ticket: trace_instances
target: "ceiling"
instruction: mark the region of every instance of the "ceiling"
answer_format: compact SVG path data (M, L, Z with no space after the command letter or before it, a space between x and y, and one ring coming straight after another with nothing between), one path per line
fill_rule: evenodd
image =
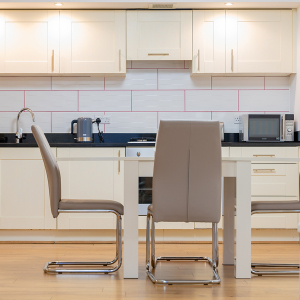
M264 3L258 0L250 1L239 0L233 1L233 6L225 6L226 1L217 0L213 1L203 0L188 0L188 2L183 0L179 1L172 1L168 0L164 1L154 1L152 2L140 0L135 1L121 0L64 0L60 1L38 0L34 0L30 2L23 0L0 0L0 9L77 9L148 9L150 3L175 3L177 9L243 9L248 8L253 9L257 8L261 9L291 8L296 8L300 7L300 0L290 0L289 2L274 0L264 0ZM64 4L59 7L53 5L57 2L60 2Z

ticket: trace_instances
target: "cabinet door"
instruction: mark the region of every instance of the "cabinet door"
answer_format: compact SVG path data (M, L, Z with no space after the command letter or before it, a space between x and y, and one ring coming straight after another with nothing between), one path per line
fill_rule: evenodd
M192 73L225 73L225 10L193 10L193 50Z
M127 60L192 60L192 11L177 10L179 11L127 11Z
M12 11L3 9L0 13L0 73L59 73L59 11L51 10L18 10Z
M61 171L62 185L62 199L98 200L114 200L123 203L124 187L124 169L123 162L103 161L87 161L83 162L77 161L60 161L59 166ZM114 215L110 213L61 213L57 219L57 229L114 229L116 219ZM57 157L125 157L125 148L83 148L79 149L71 148L57 148Z
M68 11L60 11L60 73L67 73L126 73L126 30L125 11L119 10L114 11L88 10L84 11L80 10Z
M52 216L50 210L50 204L48 188L46 181L47 181L43 162L38 148L0 148L0 229L56 229L56 221ZM55 152L56 148L51 150Z
M292 18L292 10L226 10L226 73L292 73L292 51L293 37Z

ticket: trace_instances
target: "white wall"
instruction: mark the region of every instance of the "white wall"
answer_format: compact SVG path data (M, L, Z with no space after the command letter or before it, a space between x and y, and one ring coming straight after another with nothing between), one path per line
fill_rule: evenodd
M127 77L20 77L0 77L0 132L15 132L17 112L24 107L32 108L36 116L36 121L45 132L52 132L61 133L70 132L70 124L72 120L82 116L93 117L106 115L111 117L111 124L101 125L104 132L156 132L160 119L169 119L219 120L225 122L225 132L238 132L238 125L233 123L235 117L247 112L254 113L288 112L294 110L290 106L290 77L218 77L212 76L190 77L188 62L180 61L162 61L158 62L142 61L127 61ZM21 117L21 126L25 132L30 132L31 118L29 113L24 113Z

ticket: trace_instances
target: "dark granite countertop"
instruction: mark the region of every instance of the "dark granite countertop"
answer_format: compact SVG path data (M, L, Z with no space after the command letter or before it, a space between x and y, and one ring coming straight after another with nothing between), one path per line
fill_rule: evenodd
M155 146L155 143L128 143L130 140L130 138L152 137L156 137L156 133L104 133L103 135L105 142L103 143L99 143L99 138L97 134L94 134L94 143L79 143L74 139L76 136L69 133L47 133L46 136L48 140L51 147L151 147ZM236 138L236 133L233 140L233 134L225 134L225 140L231 140L222 142L222 147L300 147L300 141L294 142L238 142ZM32 134L31 133L25 134L25 139L19 144L15 143L15 134L10 133L6 134L1 132L0 137L0 147L37 147L37 145ZM7 142L3 142L3 137L7 138Z

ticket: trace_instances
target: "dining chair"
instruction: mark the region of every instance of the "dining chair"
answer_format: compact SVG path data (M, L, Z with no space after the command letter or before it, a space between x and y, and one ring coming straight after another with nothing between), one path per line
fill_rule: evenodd
M251 215L255 214L286 213L300 213L300 201L275 201L253 201L251 204ZM299 264L285 264L263 263L251 263L251 271L253 274L261 276L262 275L299 275ZM298 269L296 270L290 270L292 269Z
M122 261L122 216L124 213L124 208L122 204L116 201L108 200L89 200L61 199L61 179L59 167L52 152L49 144L44 134L39 126L34 125L30 128L39 147L46 171L48 181L51 211L54 218L57 218L60 213L112 213L116 215L116 256L112 261L102 262L75 262L53 261L46 263L44 270L45 273L53 274L72 273L82 273L99 274L103 273L108 274L116 271L121 267ZM99 268L99 266L103 266L107 268ZM112 265L117 262L117 265Z
M219 122L187 121L160 121L159 131L156 144L153 179L153 194L152 205L148 206L147 217L146 242L146 273L154 284L219 284L221 280L217 270L219 258L218 245L218 225L221 214L221 143ZM155 257L155 225L158 222L212 222L212 258L199 256L191 257ZM202 280L191 280L157 279L154 273L157 263L163 261L205 261L212 267L213 274L212 279ZM150 235L151 237L151 255L150 252ZM151 224L151 235L150 232L150 222Z

